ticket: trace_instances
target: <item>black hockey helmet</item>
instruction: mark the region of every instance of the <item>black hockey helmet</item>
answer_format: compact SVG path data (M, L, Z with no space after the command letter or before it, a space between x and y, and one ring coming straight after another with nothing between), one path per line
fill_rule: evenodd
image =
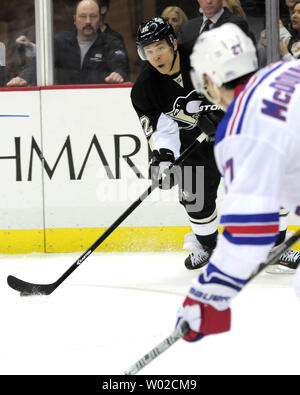
M147 60L143 47L162 40L166 40L169 45L174 49L174 39L176 39L176 35L174 29L170 23L169 23L168 19L160 17L155 17L141 24L138 29L137 34L136 43L137 47L137 51L139 55L142 60Z

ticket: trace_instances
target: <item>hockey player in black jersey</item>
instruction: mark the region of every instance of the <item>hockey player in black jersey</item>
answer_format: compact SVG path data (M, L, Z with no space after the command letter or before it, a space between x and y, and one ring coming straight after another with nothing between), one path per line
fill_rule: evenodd
M152 152L151 170L152 176L160 177L171 163L203 132L212 135L224 114L219 107L207 101L205 97L195 91L190 78L190 63L189 58L192 51L192 43L187 43L179 47L173 28L165 18L156 17L140 25L137 35L137 50L141 59L147 62L143 70L134 85L131 94L132 103L138 115ZM176 172L179 186L179 201L185 208L194 233L185 236L185 248L195 250L185 259L185 266L189 269L197 269L207 264L210 256L216 244L218 229L218 221L216 207L217 190L220 182L220 175L216 167L213 150L213 143L205 141L181 164L180 171ZM200 167L204 168L204 190L196 192L203 194L203 203L201 207L191 201L191 196L195 195L197 179L197 171ZM174 177L164 177L161 187L163 189L171 188L174 184Z

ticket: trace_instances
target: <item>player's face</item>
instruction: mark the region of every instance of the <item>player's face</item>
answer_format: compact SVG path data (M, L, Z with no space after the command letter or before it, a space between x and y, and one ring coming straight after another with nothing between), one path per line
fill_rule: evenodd
M292 28L296 30L300 30L300 4L296 4L291 14L291 22Z
M99 27L99 10L98 6L95 1L90 1L86 0L79 4L76 13L74 17L74 23L77 29L78 33L79 39L84 40L88 40L92 38L96 33Z
M198 0L198 2L206 17L209 18L213 17L214 15L220 11L223 6L223 0Z
M167 74L171 71L174 56L174 52L173 50L166 41L167 40L162 40L144 47L144 51L147 59L152 66L162 74Z

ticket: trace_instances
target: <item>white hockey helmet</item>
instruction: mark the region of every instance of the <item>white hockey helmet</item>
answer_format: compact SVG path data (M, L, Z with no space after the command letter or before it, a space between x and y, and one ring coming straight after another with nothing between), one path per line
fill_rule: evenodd
M258 67L256 49L252 41L237 25L230 23L226 23L219 27L203 33L199 36L194 46L191 58L191 65L192 67L191 76L194 87L199 92L205 93L205 85L204 75L207 74L218 88L225 83L255 71Z

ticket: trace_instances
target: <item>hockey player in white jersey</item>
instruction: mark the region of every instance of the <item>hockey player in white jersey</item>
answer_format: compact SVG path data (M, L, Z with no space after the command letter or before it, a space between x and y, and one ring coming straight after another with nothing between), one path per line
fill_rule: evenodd
M273 63L258 72L256 51L251 40L234 24L225 24L201 35L195 45L191 59L193 83L197 91L204 93L210 101L222 107L227 112L217 129L214 148L217 165L224 178L226 195L222 203L220 221L224 228L224 232L218 236L217 245L207 266L197 279L194 279L188 294L178 312L178 323L183 319L189 323L190 330L184 339L190 341L198 340L204 335L224 332L230 329L230 307L231 301L243 287L252 274L256 272L261 262L265 262L270 251L278 237L280 207L284 207L300 217L300 163L299 159L300 145L300 61L282 62ZM300 271L299 266L294 279L295 291L300 298Z

